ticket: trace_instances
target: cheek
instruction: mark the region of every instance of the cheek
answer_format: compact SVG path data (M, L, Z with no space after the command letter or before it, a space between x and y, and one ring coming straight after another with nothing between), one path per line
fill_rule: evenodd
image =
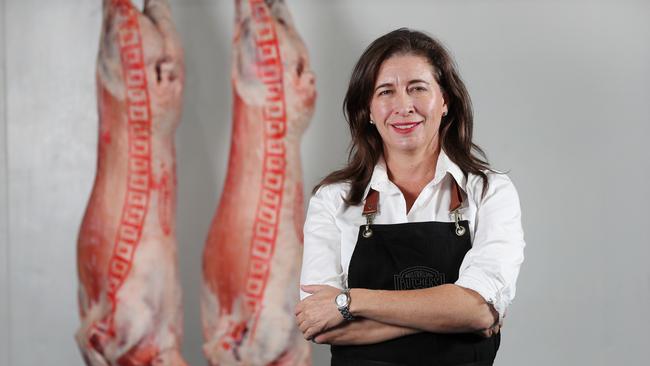
M441 111L441 106L435 99L427 98L423 98L423 99L416 101L416 108L419 109L420 113L426 115L431 115L437 113L440 109Z
M382 141L387 141L385 140L390 139L389 128L391 127L387 127L385 124L381 123L376 123L375 126L380 136Z
M382 123L375 122L375 127L379 133L382 138L383 139L386 132L386 126Z
M370 109L371 116L379 121L382 121L390 112L389 108L385 105L381 103L379 103L375 102L371 104Z

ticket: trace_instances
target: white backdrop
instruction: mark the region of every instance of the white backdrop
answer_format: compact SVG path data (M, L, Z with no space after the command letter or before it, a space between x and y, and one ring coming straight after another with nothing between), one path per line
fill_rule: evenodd
M494 167L509 171L520 193L527 244L526 259L519 278L517 295L506 320L496 365L649 365L650 241L647 234L650 199L650 154L643 144L650 134L650 2L642 0L577 1L467 0L463 1L331 0L287 0L299 29L310 50L319 92L316 113L303 141L305 193L326 173L344 164L349 139L340 108L351 69L365 46L379 35L402 26L424 30L442 39L453 52L474 101L476 141L485 148ZM94 71L101 16L101 0L1 0L0 55L0 264L0 366L83 365L72 337L77 327L75 242L95 172L97 124ZM231 0L174 0L173 13L186 50L187 78L183 119L177 134L179 186L178 205L178 238L186 320L184 354L191 365L203 365L199 313L200 255L223 183L230 140L230 43L234 10ZM328 348L315 346L315 365L328 365Z

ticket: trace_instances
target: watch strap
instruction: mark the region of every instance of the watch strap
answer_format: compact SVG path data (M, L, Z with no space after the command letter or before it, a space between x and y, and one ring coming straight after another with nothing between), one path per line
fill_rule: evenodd
M348 321L354 320L354 316L349 312L349 306L345 306L347 307L339 308L339 310L345 320Z
M341 294L345 294L348 300L347 304L345 306L341 307L340 308L337 304L338 311L341 313L345 321L350 321L354 319L354 316L350 313L349 308L349 306L351 302L350 290L346 287L341 293Z

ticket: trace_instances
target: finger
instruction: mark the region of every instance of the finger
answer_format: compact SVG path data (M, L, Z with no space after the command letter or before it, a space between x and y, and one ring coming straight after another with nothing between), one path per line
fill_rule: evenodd
M311 340L316 333L317 333L312 326L311 328L309 328L303 333L306 340Z
M305 333L308 338L306 339L312 339L321 333L323 333L324 329L323 326L321 326L317 324L314 325L308 328L307 332Z
M329 343L331 338L331 335L332 333L328 331L329 332L324 332L319 334L314 338L314 342L317 343Z
M301 328L305 327L306 329L308 322L304 319L303 319L299 321L298 327Z
M307 323L303 323L299 325L299 329L303 335L306 335L307 330L309 329L309 325Z
M333 345L339 344L346 339L344 338L346 334L344 330L340 328L333 328L323 332L317 334L315 338L316 343L325 343Z
M314 322L309 320L310 319L305 319L300 323L299 328L304 334L308 329L316 327Z

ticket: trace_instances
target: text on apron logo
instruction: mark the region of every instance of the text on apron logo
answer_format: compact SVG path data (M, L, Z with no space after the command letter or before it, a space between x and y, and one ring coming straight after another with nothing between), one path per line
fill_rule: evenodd
M417 266L413 267L410 267L402 271L398 274L394 276L394 284L395 290L404 290L428 288L440 285L445 283L445 274L431 268L423 266Z

